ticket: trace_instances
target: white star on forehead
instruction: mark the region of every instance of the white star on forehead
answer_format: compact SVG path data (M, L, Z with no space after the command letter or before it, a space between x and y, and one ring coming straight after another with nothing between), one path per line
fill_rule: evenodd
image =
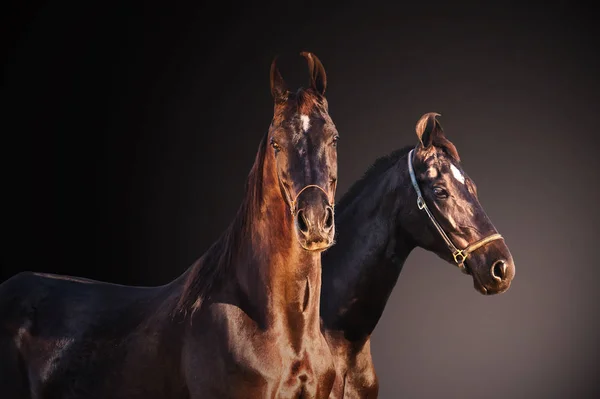
M450 167L452 173L455 178L463 184L465 183L465 177L455 165L451 164Z
M303 114L299 117L301 118L303 131L306 132L309 130L310 126L310 119L308 115Z

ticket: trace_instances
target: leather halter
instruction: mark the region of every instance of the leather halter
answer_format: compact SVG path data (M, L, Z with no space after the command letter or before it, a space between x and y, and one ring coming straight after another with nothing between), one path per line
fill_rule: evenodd
M319 186L314 184L310 184L305 186L296 194L295 198L292 199L290 194L283 183L278 168L277 171L277 176L281 188L284 193L290 207L290 211L293 218L296 216L298 211L297 206L297 202L298 198L302 192L309 188L313 187L318 189L322 191L327 199L328 204L334 211L334 203L330 200L330 196L327 193L323 188Z
M437 221L426 204L423 196L417 182L413 167L412 157L414 150L413 148L408 155L408 165L411 181L417 195L417 205L419 210L425 210L425 211L452 253L453 258L458 267L463 273L468 274L468 271L464 263L466 260L469 254L491 242L503 238L500 234L496 233L470 244L465 248L461 250L456 247L441 226Z
M304 187L299 191L295 197L295 198L290 200L290 209L292 216L296 216L296 215L298 211L297 206L297 202L298 198L303 191L307 189L312 187L316 188L320 190L324 193L326 197L328 202L328 206L330 206L333 211L334 207L334 204L332 204L326 191L321 187L317 185L312 184Z

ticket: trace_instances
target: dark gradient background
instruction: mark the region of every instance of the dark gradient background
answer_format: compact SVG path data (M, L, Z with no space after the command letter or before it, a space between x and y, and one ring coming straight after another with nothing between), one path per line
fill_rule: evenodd
M234 216L260 139L273 117L268 76L272 56L311 50L320 57L328 73L330 112L340 132L338 199L376 158L415 141L414 125L423 112L438 111L448 136L458 147L465 168L478 184L481 202L510 247L518 270L509 292L486 298L474 290L471 279L430 253L417 249L409 258L373 338L373 354L380 381L382 398L588 398L597 395L599 340L598 183L599 39L596 15L576 2L480 5L419 2L382 6L372 2L275 2L268 6L252 2L179 3L79 2L55 1L2 6L2 43L2 200L1 281L24 269L82 276L124 284L161 285L175 278L206 250ZM292 86L306 83L305 63L299 57L286 76Z

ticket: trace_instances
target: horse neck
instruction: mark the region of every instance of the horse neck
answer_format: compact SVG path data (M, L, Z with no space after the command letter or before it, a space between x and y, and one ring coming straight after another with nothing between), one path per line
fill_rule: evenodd
M364 341L370 336L379 320L407 257L414 247L407 234L403 231L399 221L402 210L406 208L409 187L408 172L401 161L407 158L403 157L380 174L367 176L362 190L347 203L337 209L336 216L337 229L339 233L335 245L323 255L323 276L321 306L321 315L325 328L330 331L339 331L349 341Z
M257 194L260 198L249 201L240 230L244 232L237 245L241 245L243 249L234 264L238 294L249 304L257 319L263 326L279 324L293 324L299 329L298 323L305 325L312 322L312 327L318 330L321 281L321 260L320 253L310 252L302 249L293 231L294 223L289 207L283 199L274 167L269 160L265 160L262 175L262 192Z

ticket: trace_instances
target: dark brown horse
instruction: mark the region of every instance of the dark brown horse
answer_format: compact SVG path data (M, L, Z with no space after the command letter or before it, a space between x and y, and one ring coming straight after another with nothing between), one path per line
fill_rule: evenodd
M320 328L321 252L333 244L334 230L333 202L337 176L336 129L328 113L328 105L324 96L326 77L323 66L313 54L303 53L309 64L311 87L293 92L287 90L274 61L271 70L271 89L275 102L271 126L260 142L257 155L247 181L245 196L237 214L228 228L206 253L179 278L165 286L149 288L124 286L71 277L33 273L21 273L0 285L0 395L2 399L31 398L327 398L334 382L335 372L331 354Z
M336 245L323 254L323 282L321 304L321 314L324 332L333 354L338 377L332 393L333 398L376 398L378 393L378 383L370 351L370 337L380 318L406 259L412 250L417 246L433 252L471 276L476 290L485 295L501 293L508 289L514 276L515 268L510 251L479 203L475 184L462 169L457 148L446 138L434 112L423 116L417 124L416 131L419 141L417 146L404 148L376 161L360 181L355 183L338 204L336 218L338 235Z

